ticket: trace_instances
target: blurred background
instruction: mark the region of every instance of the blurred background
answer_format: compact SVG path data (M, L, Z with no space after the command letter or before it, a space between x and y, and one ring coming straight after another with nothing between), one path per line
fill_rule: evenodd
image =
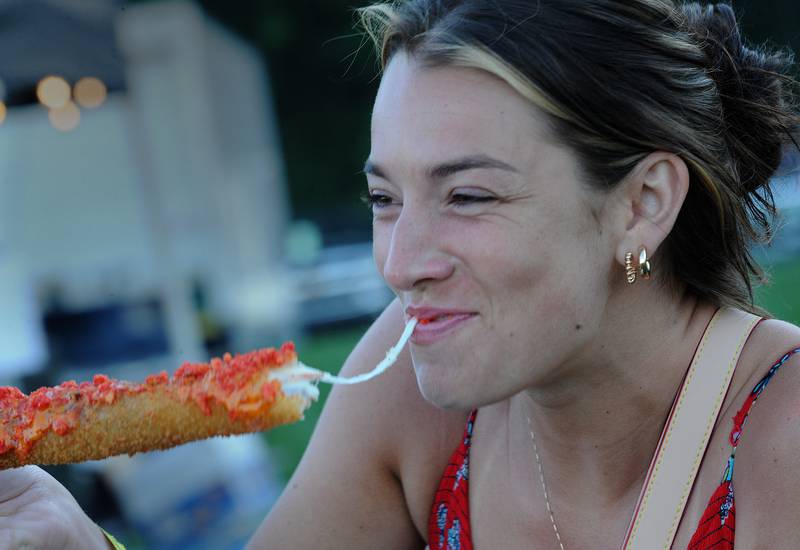
M19 385L26 391L68 379L85 380L96 372L136 380L187 361L295 340L304 363L336 372L364 329L392 297L373 267L370 252L370 214L358 199L365 186L360 171L369 149L369 113L377 84L375 59L353 28L352 7L368 3L338 0L197 1L45 0L0 0L0 127L0 385ZM262 435L204 441L166 452L48 469L67 485L90 515L132 548L241 549L296 467L322 406L317 403L303 422ZM789 155L774 188L783 220L773 246L756 252L767 265L772 284L758 289L759 302L776 315L800 324L800 159ZM800 48L800 2L753 0L735 2L750 39Z

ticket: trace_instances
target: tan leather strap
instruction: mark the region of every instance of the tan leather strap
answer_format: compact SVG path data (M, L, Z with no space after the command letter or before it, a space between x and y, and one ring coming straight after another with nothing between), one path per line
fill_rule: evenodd
M723 308L717 311L705 331L680 390L674 402L649 468L645 482L623 546L623 550L668 550L671 546L698 471L744 344L760 319L752 314L729 308Z

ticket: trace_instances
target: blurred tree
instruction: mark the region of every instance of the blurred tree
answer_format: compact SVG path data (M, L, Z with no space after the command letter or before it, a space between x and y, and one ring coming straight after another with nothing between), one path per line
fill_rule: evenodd
M749 38L752 43L767 43L774 46L791 48L796 52L800 52L800 3L796 0L740 0L732 2L739 16L744 35Z
M228 2L224 0L201 0L201 4L208 13L240 34L262 51L268 64L278 115L293 208L295 217L311 219L320 225L328 241L368 240L370 233L370 215L359 199L365 187L360 170L369 151L369 121L372 99L377 88L377 66L369 48L358 49L364 40L354 29L353 1L341 0L281 0Z

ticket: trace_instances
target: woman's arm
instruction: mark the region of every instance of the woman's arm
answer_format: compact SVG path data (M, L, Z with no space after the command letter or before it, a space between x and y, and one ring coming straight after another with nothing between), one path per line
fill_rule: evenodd
M403 431L408 433L407 425L414 416L405 414L421 399L413 394L415 387L408 353L404 352L394 367L375 380L353 386L338 386L333 388L304 457L282 495L251 541L250 549L318 548L325 549L423 548L424 543L411 518L401 481L396 474ZM342 369L344 376L350 376L368 371L382 359L402 332L402 316L398 305L394 303L381 315L353 351ZM423 425L414 430L425 431Z

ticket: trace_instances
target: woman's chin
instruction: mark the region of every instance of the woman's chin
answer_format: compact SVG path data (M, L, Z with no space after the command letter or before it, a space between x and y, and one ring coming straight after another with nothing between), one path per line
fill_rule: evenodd
M476 407L469 395L464 394L473 388L459 380L459 376L455 373L451 376L446 374L447 369L439 366L425 365L419 365L415 363L415 370L418 386L421 394L426 401L438 408L449 410L470 410Z

